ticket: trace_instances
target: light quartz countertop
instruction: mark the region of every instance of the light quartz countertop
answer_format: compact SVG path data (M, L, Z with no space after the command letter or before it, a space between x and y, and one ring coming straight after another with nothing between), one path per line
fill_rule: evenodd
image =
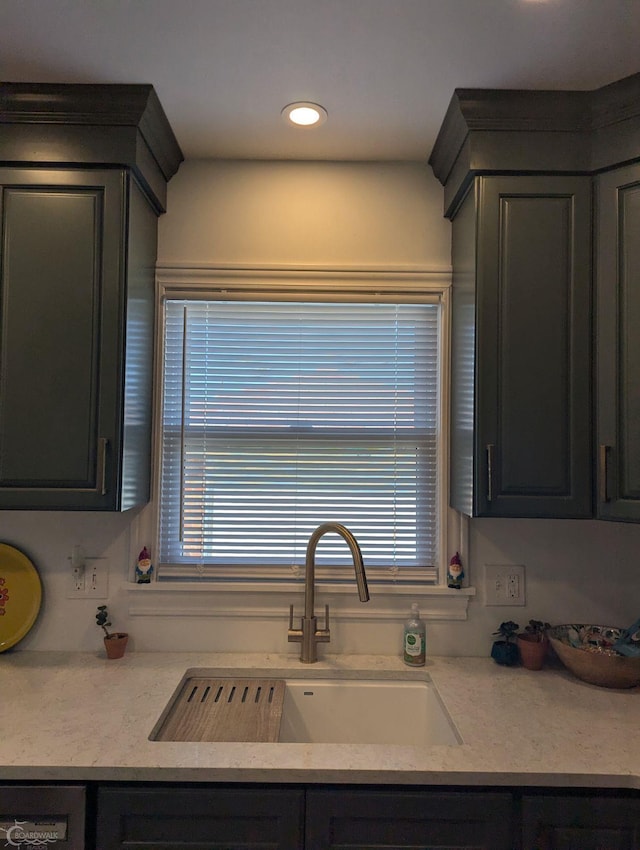
M109 662L102 654L20 651L0 654L0 781L12 780L341 783L483 785L517 785L640 789L640 688L616 692L582 683L560 667L537 672L499 666L487 658L432 658L422 670L433 681L461 737L461 745L420 747L382 745L152 742L148 737L187 669L210 669L225 675L253 675L257 669L275 677L325 677L344 673L361 678L387 674L404 675L409 670L398 657L330 654L314 665L302 665L295 654L129 653L122 659ZM398 724L409 722L398 705Z

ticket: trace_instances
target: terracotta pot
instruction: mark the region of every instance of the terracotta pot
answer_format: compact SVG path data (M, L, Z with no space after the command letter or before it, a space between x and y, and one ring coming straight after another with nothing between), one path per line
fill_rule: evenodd
M546 635L537 635L522 633L517 636L517 643L521 664L526 668L532 670L539 670L543 667L544 660L548 650L549 641Z
M106 652L108 659L117 659L124 656L128 640L128 633L113 633L108 637L104 636L104 641Z

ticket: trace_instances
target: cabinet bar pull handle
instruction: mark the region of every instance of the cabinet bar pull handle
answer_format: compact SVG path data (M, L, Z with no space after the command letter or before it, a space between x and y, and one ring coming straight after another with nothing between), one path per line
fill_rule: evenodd
M495 444L487 444L486 448L487 460L487 499L490 503L493 499L493 481L494 459Z
M106 472L107 462L107 451L109 443L109 439L100 437L98 441L98 447L96 473L96 488L101 495L107 495L107 490Z
M599 499L602 504L610 501L608 490L608 464L609 446L602 444L599 447Z

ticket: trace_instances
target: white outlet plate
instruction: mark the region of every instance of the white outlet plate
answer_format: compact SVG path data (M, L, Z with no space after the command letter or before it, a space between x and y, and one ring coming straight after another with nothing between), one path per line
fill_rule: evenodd
M70 574L67 597L71 599L108 599L108 578L109 570L108 561L103 558L87 558L84 568L77 576L72 568Z
M484 580L485 606L525 606L525 565L495 564L484 564Z

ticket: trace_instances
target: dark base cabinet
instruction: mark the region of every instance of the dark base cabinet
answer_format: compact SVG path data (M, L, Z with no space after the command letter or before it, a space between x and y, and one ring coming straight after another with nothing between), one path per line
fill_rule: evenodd
M427 789L413 792L393 791L311 790L307 792L306 850L364 850L412 848L427 848L435 850L513 850L512 799L510 793L434 792Z
M303 834L304 791L295 789L229 787L219 788L183 787L176 788L101 788L98 793L97 850L219 850L300 850L304 847Z
M640 799L592 796L524 796L523 801L523 850L640 850Z
M334 787L330 789L246 786L158 788L99 788L96 850L252 850L257 847L266 850L362 850L414 848L445 850L513 850L512 799L510 792L435 792L429 789L405 790L380 790Z
M89 796L97 804L96 842L88 844L87 850L294 850L640 850L640 792L586 789L482 788L334 785L330 786L266 785L150 785L100 786Z

